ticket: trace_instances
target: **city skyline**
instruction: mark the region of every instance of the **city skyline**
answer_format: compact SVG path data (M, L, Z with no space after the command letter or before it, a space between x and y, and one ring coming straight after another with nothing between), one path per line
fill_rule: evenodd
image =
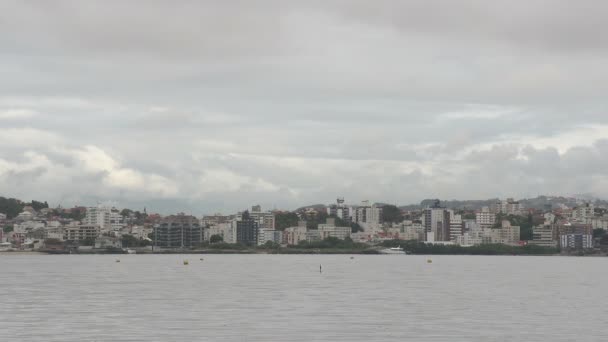
M416 203L425 198L523 198L546 194L589 194L608 199L608 162L600 156L608 154L608 103L602 91L608 87L606 36L608 5L600 1L591 6L563 1L542 1L488 5L482 1L441 2L441 11L431 2L377 1L329 1L317 2L269 1L232 4L216 1L186 2L178 6L169 2L146 3L144 11L137 2L121 3L58 1L51 5L38 2L7 1L0 15L0 71L0 188L3 196L38 199L68 206L114 200L124 207L147 208L165 212L184 210L232 211L258 203L266 207L291 208L330 201L336 194L358 201L367 199L402 204Z

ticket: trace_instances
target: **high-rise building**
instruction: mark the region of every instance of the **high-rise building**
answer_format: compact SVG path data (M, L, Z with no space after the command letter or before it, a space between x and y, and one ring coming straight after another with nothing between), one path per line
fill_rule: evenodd
M165 248L186 248L198 246L203 242L203 230L197 218L193 216L185 215L171 215L161 220L161 222L154 227L154 240L155 246Z
M500 213L508 215L520 215L523 211L523 207L519 201L515 201L513 198L509 198L506 200L498 200L492 207L492 212L496 213Z
M462 235L464 232L464 225L462 219L462 215L458 214L455 214L454 210L448 210L448 211L450 215L450 230L449 228L450 236L450 240L454 241L455 240L457 236Z
M95 225L100 227L102 231L118 231L124 227L121 216L119 210L113 207L98 206L96 207L88 207L86 210L86 214L83 220L83 224L93 226Z
M533 239L527 242L530 244L546 247L556 247L558 242L556 238L555 230L553 226L541 226L533 227Z
M258 241L259 225L258 221L254 218L249 216L249 214L246 210L241 216L241 219L236 221L236 242L245 244L250 245L256 245Z
M246 211L251 219L255 221L260 229L271 229L271 230L275 229L275 216L273 212L267 211L262 211L261 206L259 205L253 205L251 211ZM244 212L240 212L242 213L237 214L237 221L241 221L243 216Z
M495 223L496 218L496 214L491 212L489 207L483 207L480 211L476 212L476 222L483 228L491 228Z
M450 213L444 208L439 206L439 200L434 205L424 210L424 224L426 235L426 241L430 242L439 241L450 241Z

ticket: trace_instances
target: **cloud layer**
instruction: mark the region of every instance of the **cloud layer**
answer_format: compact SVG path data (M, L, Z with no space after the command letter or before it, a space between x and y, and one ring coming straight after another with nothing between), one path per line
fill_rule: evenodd
M537 1L498 4L485 1L346 1L243 1L126 1L122 3L58 1L52 3L4 1L0 18L0 195L48 200L53 204L71 205L113 200L124 206L136 206L166 212L182 209L196 214L237 210L253 204L287 209L311 203L326 203L341 195L354 203L366 199L404 204L430 197L453 198L522 197L550 194L590 193L608 198L608 161L608 101L604 95L608 85L608 21L608 6L605 2Z

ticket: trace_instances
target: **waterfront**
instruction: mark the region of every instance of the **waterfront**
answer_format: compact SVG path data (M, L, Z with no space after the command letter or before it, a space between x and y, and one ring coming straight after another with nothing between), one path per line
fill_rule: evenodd
M601 325L605 310L598 301L608 278L603 271L605 258L530 257L516 256L393 256L303 255L15 255L3 254L0 258L0 304L0 331L5 341L407 341L602 341L608 334Z

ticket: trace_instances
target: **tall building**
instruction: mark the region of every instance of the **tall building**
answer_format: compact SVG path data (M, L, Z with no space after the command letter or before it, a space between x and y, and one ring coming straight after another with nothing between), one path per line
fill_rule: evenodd
M268 211L262 211L261 206L259 205L253 205L251 211L246 211L251 219L255 221L260 229L275 229L275 216L272 212ZM242 213L237 214L237 221L241 221L243 216L245 212L240 212Z
M241 219L236 221L236 242L245 244L250 245L256 245L258 241L259 225L258 221L254 218L249 216L249 214L246 210L241 216Z
M98 206L96 207L88 207L86 210L86 214L83 220L83 224L88 225L96 225L100 227L102 231L118 231L123 228L122 218L119 209L102 206Z
M454 210L448 210L448 211L450 215L450 230L449 228L450 236L450 240L455 241L456 237L462 235L464 232L464 225L462 219L462 215L458 214L455 214Z
M301 241L307 241L307 232L306 221L299 221L298 226L286 228L283 233L283 242L288 245L297 245Z
M489 207L483 207L480 211L476 212L476 222L483 228L491 228L495 223L496 218L496 214L491 212Z
M595 208L594 204L590 203L586 203L576 208L572 211L572 219L577 222L582 223L586 223L590 222L593 217L594 219L595 213Z
M203 230L197 218L193 216L185 215L172 215L161 220L161 222L154 227L155 246L165 248L188 248L197 246L201 244L203 240Z
M282 240L283 233L282 231L266 229L260 229L258 233L258 245L263 245L269 241L279 244L281 244L283 239Z
M371 205L370 206L369 201L363 201L361 205L355 209L355 221L365 228L375 228L379 227L382 222L382 207L375 204Z
M337 198L336 203L336 204L329 205L327 208L327 214L330 216L334 216L339 218L345 221L351 221L352 219L352 207L349 207L344 204L344 198Z
M493 205L492 210L495 214L500 213L508 215L520 215L523 211L523 207L519 201L515 201L513 198L509 198L506 200L499 200Z
M426 235L426 241L430 242L439 241L450 241L450 212L444 208L439 206L439 200L434 205L424 210L424 224Z

